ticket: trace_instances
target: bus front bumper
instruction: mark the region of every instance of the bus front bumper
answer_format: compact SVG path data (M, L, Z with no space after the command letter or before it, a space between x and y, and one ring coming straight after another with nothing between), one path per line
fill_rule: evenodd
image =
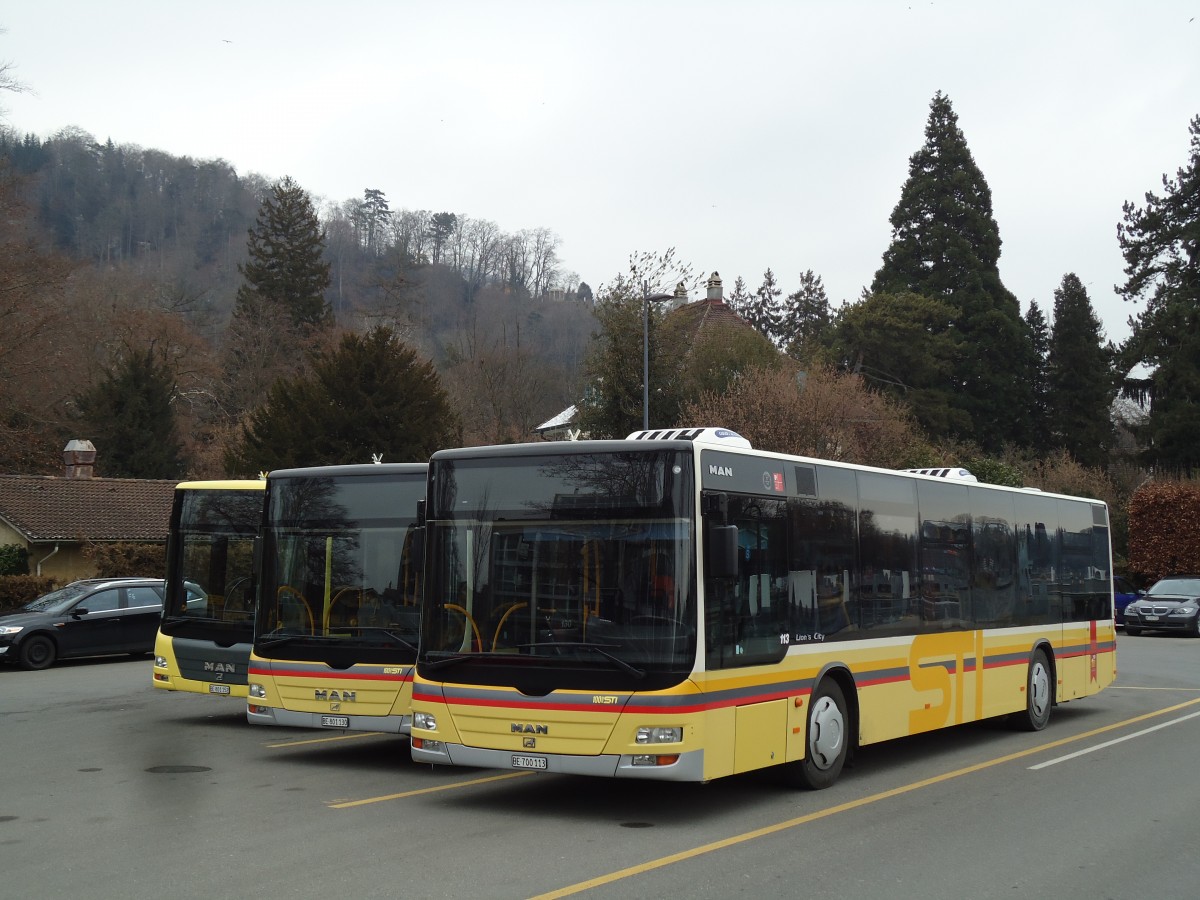
M519 752L478 748L421 738L412 744L411 753L414 762L433 764L578 775L686 782L704 782L703 750L694 750L675 755L678 759L668 764L651 764L652 755L620 755L578 756L562 754L540 754L535 750Z

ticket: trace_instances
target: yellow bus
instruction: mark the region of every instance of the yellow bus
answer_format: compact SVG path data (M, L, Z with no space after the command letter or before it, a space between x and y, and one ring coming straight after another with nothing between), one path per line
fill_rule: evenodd
M414 541L418 503L425 498L427 465L414 463L334 466L279 470L268 473L262 538L254 642L251 656L247 718L253 724L408 734L410 727L411 679L418 641L421 551Z
M1002 715L1028 730L1045 728L1055 704L1096 693L1115 678L1115 647L1108 513L1103 502L988 485L942 473L903 472L755 451L745 439L723 428L640 432L623 441L560 442L438 451L431 457L425 542L426 586L413 701L412 758L427 763L697 782L778 765L788 782L818 789L833 784L854 747Z
M246 676L253 631L253 543L262 519L265 482L261 480L183 481L175 490L169 528L165 595L162 616L155 644L152 683L156 688L226 697L247 697Z

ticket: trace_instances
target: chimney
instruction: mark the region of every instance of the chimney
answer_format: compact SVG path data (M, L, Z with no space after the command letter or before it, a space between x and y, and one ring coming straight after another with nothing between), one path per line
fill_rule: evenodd
M720 303L724 303L723 296L722 282L718 272L714 271L706 283L707 291L707 300L711 302L715 301Z
M63 453L65 465L65 477L75 479L89 479L93 477L93 468L96 456L96 451L94 446L90 441L73 439L65 447Z

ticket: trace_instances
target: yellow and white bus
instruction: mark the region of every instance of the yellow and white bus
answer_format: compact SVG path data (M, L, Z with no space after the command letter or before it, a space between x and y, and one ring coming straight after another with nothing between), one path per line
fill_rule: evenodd
M722 428L642 432L622 441L561 442L445 450L431 456L426 531L426 588L413 701L412 756L417 762L697 782L776 765L795 784L818 789L833 784L854 747L991 717L1007 716L1031 731L1045 727L1054 704L1097 693L1115 678L1115 648L1108 513L1103 502L981 484L936 474L893 471L755 451L743 438Z
M425 498L427 465L422 463L330 466L279 470L268 473L261 550L255 632L250 667L247 719L254 724L409 734L411 682L418 640L420 589L420 549L414 541L418 504Z
M264 480L184 481L175 490L169 528L164 608L155 645L152 682L156 688L226 697L247 697L247 666L253 634L253 544L263 516Z

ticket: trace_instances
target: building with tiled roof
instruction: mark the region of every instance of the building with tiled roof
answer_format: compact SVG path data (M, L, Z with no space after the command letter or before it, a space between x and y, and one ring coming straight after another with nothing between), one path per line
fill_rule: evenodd
M61 583L96 574L93 565L83 554L86 546L103 543L166 543L173 493L178 481L169 480L93 477L95 451L89 442L72 441L65 452L66 470L64 477L0 475L0 544L15 544L27 550L30 573L51 577Z
M753 325L741 316L724 301L722 282L718 272L713 271L706 284L706 299L674 307L670 312L666 321L675 332L686 336L684 346L689 349L693 348L702 337L716 332L725 333L739 333L759 335Z

